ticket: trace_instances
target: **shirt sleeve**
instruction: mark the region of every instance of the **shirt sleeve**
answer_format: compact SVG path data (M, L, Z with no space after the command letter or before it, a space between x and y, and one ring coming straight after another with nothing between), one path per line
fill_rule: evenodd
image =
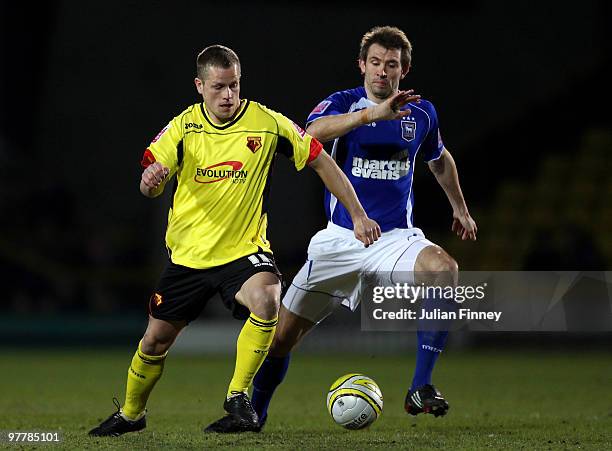
M179 161L179 153L182 148L183 135L183 128L181 125L181 115L174 118L157 134L145 151L143 157L141 164L144 168L155 162L159 162L170 170L170 174L174 173L178 169Z
M268 110L274 117L277 123L279 136L276 151L285 155L293 162L298 171L302 169L309 163L315 159L323 149L323 145L316 139L308 134L300 126L281 114L270 110Z
M444 149L444 146L439 128L437 113L433 105L429 103L428 113L430 120L430 126L427 134L424 140L422 148L423 150L423 159L427 162L438 159L441 155Z
M310 114L307 119L306 128L314 121L322 117L347 113L350 106L350 102L347 102L346 95L342 92L336 92L328 97L317 105Z

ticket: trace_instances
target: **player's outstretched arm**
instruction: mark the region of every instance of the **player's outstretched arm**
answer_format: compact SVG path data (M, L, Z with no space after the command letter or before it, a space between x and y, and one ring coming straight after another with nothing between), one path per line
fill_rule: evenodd
M140 188L141 193L147 197L152 198L159 196L163 191L163 187L162 183L169 173L169 169L158 162L154 162L144 169L141 177Z
M363 125L383 120L391 120L400 119L411 114L411 110L399 110L408 103L415 101L419 101L421 96L414 94L413 90L407 91L399 91L381 103L352 113L326 116L320 118L312 122L307 128L307 132L322 142L327 142L344 135L356 128Z
M430 169L445 192L453 210L453 223L451 229L463 240L469 239L475 241L477 232L477 225L470 215L460 186L458 174L455 162L449 151L445 148L438 159L427 162Z
M381 233L379 225L368 217L347 177L340 169L331 157L324 150L308 165L315 170L324 183L327 188L345 207L351 216L354 227L354 231L355 237L363 243L367 247L375 242L380 237Z

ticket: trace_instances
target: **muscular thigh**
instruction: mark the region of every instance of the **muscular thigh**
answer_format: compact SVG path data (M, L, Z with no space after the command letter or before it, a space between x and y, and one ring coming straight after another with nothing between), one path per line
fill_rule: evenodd
M205 270L189 268L169 262L161 275L154 292L149 301L149 314L155 319L170 322L183 322L188 323L197 318L208 301L216 292L214 270Z
M277 267L272 254L266 253L255 253L244 257L224 266L219 275L221 280L219 289L224 305L232 311L234 317L238 319L246 319L254 303L259 302L253 298L262 294L260 288L269 291L269 286L274 286L280 294L280 286L281 274Z
M281 286L279 277L275 274L270 272L260 272L251 276L242 286L235 296L236 300L242 305L249 309L253 313L258 316L265 319L273 319L277 314L280 300Z

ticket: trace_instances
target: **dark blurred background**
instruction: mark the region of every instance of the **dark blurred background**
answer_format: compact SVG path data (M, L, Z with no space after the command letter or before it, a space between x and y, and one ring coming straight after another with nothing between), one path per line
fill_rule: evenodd
M200 100L193 86L196 54L212 43L225 43L239 54L242 64L242 96L265 104L303 125L310 110L330 93L363 84L356 65L360 36L376 24L402 27L413 44L413 68L401 86L414 89L437 106L444 143L455 157L467 203L480 228L477 243L463 243L449 232L453 213L425 163L416 166L414 224L454 256L463 270L605 270L611 268L612 256L612 128L610 85L612 79L611 10L609 2L592 0L564 8L553 2L492 2L474 1L400 2L386 4L359 1L321 2L117 2L48 1L35 6L21 2L1 2L0 141L0 275L2 279L1 326L4 343L17 344L42 337L50 339L97 332L134 338L133 321L144 322L146 302L165 262L164 235L169 197L149 201L138 192L141 152L164 125L187 106ZM273 178L269 234L280 268L290 280L304 260L308 241L325 223L321 184L312 170L297 173L281 157ZM206 310L205 317L229 317L217 303Z

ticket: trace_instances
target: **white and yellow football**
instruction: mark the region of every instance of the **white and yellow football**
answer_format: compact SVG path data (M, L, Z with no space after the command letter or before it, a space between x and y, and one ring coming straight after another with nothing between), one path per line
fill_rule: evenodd
M356 373L351 373L338 378L332 385L327 396L327 408L334 421L339 425L349 429L359 429L364 428L370 425L381 415L383 406L383 397L380 389L374 380L362 374Z

